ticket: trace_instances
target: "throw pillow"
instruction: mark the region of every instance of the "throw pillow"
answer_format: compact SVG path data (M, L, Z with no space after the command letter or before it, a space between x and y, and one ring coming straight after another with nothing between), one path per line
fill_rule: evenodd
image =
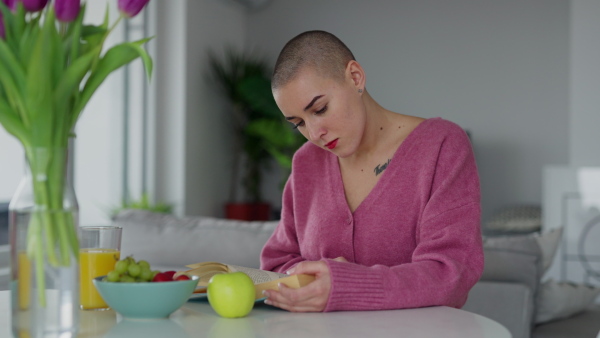
M553 280L549 280L540 286L540 292L537 299L537 309L535 317L535 324L545 323L550 321L569 317L583 311L591 305L600 292L600 287L591 286L591 285L578 284L567 282L557 282Z
M491 234L494 233L529 233L541 230L542 225L541 214L541 207L534 205L522 205L518 206L507 207L502 209L491 217L486 224L484 232Z
M542 256L542 275L548 270L552 263L559 245L562 237L563 229L561 228L556 228L549 231L539 234L534 234L534 238L535 238L541 250Z

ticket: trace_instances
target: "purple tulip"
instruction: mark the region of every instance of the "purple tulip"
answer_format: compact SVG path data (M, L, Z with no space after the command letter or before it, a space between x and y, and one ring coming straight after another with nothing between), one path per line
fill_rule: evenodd
M16 7L17 0L2 0L2 1L7 7L13 11L17 8Z
M130 18L135 16L148 4L150 0L118 0L118 7L121 13L125 16Z
M29 12L37 12L43 9L47 4L48 0L21 0L26 11Z
M62 22L70 22L74 20L79 14L81 5L80 4L80 0L54 0L54 6L55 10L57 19Z

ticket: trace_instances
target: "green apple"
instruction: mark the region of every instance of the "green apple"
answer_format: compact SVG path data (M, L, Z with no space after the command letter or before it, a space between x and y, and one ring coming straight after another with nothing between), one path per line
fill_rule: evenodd
M210 279L207 289L208 300L213 309L221 316L227 318L237 318L246 316L252 310L255 299L255 291L254 284L248 275L242 272L235 272L215 275Z

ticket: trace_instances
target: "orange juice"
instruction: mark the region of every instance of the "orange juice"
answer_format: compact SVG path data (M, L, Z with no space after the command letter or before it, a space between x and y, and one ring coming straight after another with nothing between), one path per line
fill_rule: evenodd
M28 309L30 302L31 278L31 262L27 256L26 252L23 251L18 253L18 272L19 276L18 281L18 302L20 310L24 310Z
M80 249L80 301L82 309L103 309L108 307L94 286L92 280L96 277L105 275L114 269L115 264L120 258L120 252L115 249L105 249L96 248L92 249Z

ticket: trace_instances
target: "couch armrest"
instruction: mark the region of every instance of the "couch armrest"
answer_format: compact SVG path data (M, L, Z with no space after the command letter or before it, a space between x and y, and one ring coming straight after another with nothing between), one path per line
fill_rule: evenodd
M481 315L496 321L506 327L511 333L514 338L530 338L532 327L532 321L534 309L533 296L530 289L523 284L503 282L484 281L480 281L471 289L465 306L461 309Z

